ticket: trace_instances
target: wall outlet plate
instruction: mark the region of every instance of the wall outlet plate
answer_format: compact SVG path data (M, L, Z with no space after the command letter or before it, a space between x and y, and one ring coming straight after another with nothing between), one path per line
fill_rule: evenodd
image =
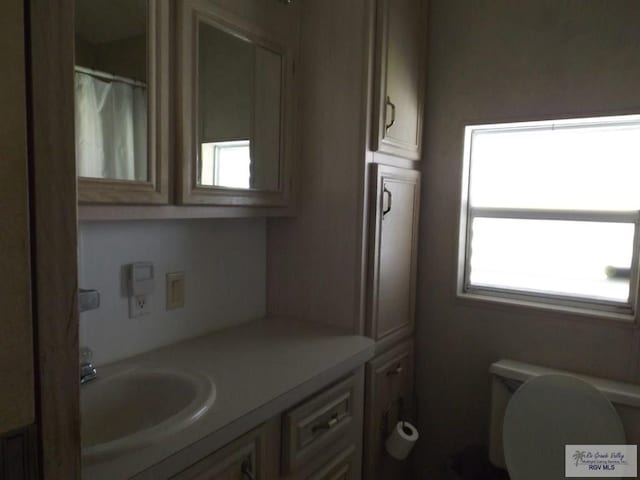
M166 306L167 310L175 309L184 307L185 285L185 279L184 272L174 272L166 274Z
M129 318L136 318L144 315L148 315L151 311L150 304L150 300L149 295L141 295L137 296L129 296Z

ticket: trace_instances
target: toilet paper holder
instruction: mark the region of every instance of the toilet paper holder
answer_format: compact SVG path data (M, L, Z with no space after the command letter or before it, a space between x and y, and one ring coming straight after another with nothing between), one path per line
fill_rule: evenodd
M404 400L400 396L396 401L398 410L397 421L391 425L391 415L393 404L384 412L384 418L382 423L384 443L384 449L388 455L397 461L404 461L411 452L415 444L419 437L419 434L415 426L410 423L406 418L404 414Z
M393 410L396 405L398 413L397 417L397 421L404 424L407 420L404 414L404 401L403 397L398 397L395 402L392 402L389 406L383 413L381 425L382 434L385 439L393 430L393 425L390 425L390 418Z

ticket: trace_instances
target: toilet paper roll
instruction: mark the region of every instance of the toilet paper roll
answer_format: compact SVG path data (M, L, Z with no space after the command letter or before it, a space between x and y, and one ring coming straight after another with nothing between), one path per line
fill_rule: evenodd
M398 460L403 460L408 456L419 437L418 431L413 425L408 422L398 422L390 435L385 442L385 447L390 456Z

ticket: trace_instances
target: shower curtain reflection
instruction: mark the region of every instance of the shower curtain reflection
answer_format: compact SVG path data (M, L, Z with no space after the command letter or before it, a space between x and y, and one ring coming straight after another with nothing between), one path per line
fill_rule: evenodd
M90 74L76 71L75 75L76 151L78 173L79 177L148 181L147 140L147 109L146 86L116 80L104 80Z

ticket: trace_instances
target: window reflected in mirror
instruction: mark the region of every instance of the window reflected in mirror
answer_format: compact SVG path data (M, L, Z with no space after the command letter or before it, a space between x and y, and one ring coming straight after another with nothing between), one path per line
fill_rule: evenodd
M148 118L147 59L147 0L76 0L75 40L75 123L77 168L79 177L106 179L145 181L149 179L147 128Z
M198 140L197 185L203 186L270 191L276 191L280 188L281 127L282 55L204 22L199 22L198 27Z
M250 188L251 169L250 140L240 140L238 141L231 141L203 143L201 152L202 164L202 174L201 181L202 185L217 186L246 189Z

